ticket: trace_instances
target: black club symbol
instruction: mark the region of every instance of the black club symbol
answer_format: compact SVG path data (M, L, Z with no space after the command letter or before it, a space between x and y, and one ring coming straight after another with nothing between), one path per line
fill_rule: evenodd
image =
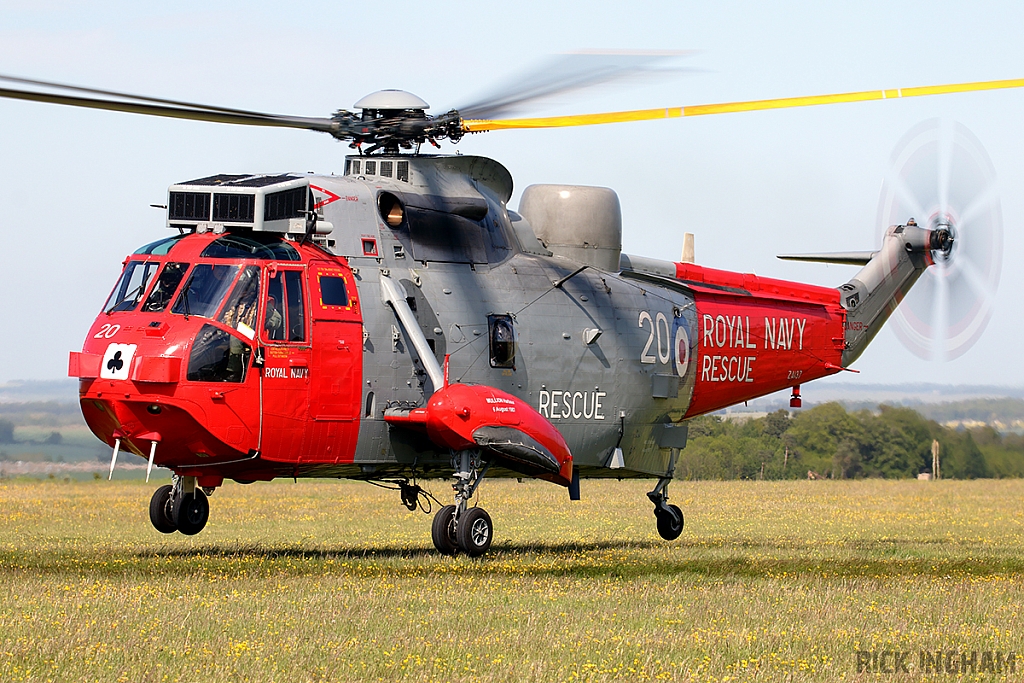
M121 370L125 362L121 359L122 353L121 351L117 351L113 357L108 361L107 365L107 369L116 372Z

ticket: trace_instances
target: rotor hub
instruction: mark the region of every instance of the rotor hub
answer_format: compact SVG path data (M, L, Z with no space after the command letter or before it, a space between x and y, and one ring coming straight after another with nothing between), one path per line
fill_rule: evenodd
M930 220L930 247L937 260L949 261L952 256L957 233L952 216L945 214L939 214Z

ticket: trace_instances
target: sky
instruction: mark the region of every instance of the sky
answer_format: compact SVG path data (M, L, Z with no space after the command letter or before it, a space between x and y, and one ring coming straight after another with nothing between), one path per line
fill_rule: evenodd
M582 49L695 51L682 64L692 71L674 78L597 90L534 112L542 115L698 104L1024 77L1024 4L1013 2L621 2L411 3L266 2L88 3L0 0L0 73L226 106L293 115L325 116L380 88L400 88L418 94L438 113L471 101L494 85L552 55ZM616 189L623 209L624 252L677 260L684 232L694 232L698 264L837 287L855 274L855 267L779 262L775 253L877 249L879 197L894 147L909 130L936 116L965 125L987 149L997 176L1004 230L1004 257L992 318L982 338L964 356L942 363L918 359L886 328L854 366L862 373L841 378L848 382L1024 385L1024 370L1017 360L1024 270L1012 261L1024 249L1024 90L999 91L569 129L496 132L470 136L457 146L462 153L486 155L502 162L515 178L514 208L523 189L534 182L598 185ZM347 147L323 134L164 119L0 99L0 381L66 377L68 351L79 348L118 275L124 256L167 233L160 205L172 183L217 173L342 172Z

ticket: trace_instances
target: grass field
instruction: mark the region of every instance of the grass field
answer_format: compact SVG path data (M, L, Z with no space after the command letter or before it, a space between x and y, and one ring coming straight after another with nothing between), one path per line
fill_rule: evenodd
M336 681L819 680L954 680L955 674L923 675L917 668L918 650L1024 652L1024 481L676 482L671 497L688 515L680 541L666 544L657 536L644 482L583 482L584 501L570 504L563 489L541 482L485 481L478 493L496 524L496 544L484 559L438 557L429 542L429 517L400 507L397 494L364 484L333 482L227 485L211 498L211 523L198 537L161 536L148 525L147 505L153 486L134 481L88 482L0 480L0 680L111 681ZM910 673L899 676L856 673L856 650L912 651ZM994 677L1018 681L1024 674L1024 661L1017 661L1016 672Z

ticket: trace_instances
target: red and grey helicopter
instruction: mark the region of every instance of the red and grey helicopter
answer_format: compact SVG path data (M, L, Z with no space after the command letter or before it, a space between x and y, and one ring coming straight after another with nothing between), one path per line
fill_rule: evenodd
M930 269L952 274L970 222L998 222L998 205L985 205L963 215L948 196L912 201L897 187L885 207L896 216L876 251L793 256L805 260L861 265L861 271L836 289L702 267L692 262L692 241L679 262L621 253L622 220L617 194L606 187L536 185L528 187L512 211L513 177L500 163L484 157L420 154L420 146L491 130L609 123L1023 86L1019 80L538 119L499 119L486 107L428 116L426 102L404 91L380 91L327 118L280 116L3 76L15 86L0 89L2 97L214 122L310 129L351 144L342 175L284 174L214 175L169 186L166 210L168 236L129 254L116 285L87 335L83 348L70 354L69 374L80 379L81 410L92 431L112 448L111 474L121 450L173 471L173 483L156 489L149 508L152 525L162 533L197 534L209 520L209 496L227 480L246 483L284 477L348 478L392 485L410 510L424 502L420 479L453 479L454 500L434 514L431 539L440 553L482 555L493 541L493 524L486 510L469 504L484 477L537 477L567 488L578 500L583 477L642 477L657 480L649 495L661 537L675 540L683 530L684 514L667 496L690 418L788 388L797 408L802 384L849 369L916 281Z

